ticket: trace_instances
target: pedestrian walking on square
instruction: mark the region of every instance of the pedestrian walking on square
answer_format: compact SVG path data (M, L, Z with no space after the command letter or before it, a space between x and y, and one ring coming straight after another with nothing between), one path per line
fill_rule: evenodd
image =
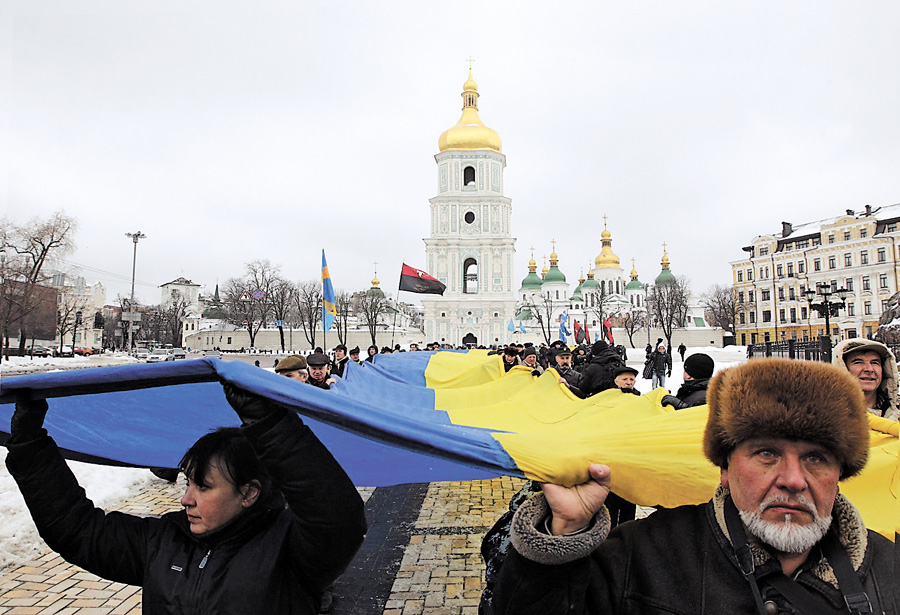
M655 389L659 387L665 387L665 380L667 376L671 376L672 364L672 359L671 355L667 350L665 344L659 344L656 350L650 355L650 363L652 386Z

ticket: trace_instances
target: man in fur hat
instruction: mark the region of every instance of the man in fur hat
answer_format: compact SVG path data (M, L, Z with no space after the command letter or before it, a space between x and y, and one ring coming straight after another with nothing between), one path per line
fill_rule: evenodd
M572 487L544 484L542 493L522 504L512 520L511 542L514 547L500 569L494 593L495 613L589 613L689 613L698 615L804 613L900 613L900 562L891 542L865 527L858 511L839 491L838 481L859 474L868 459L869 437L867 411L859 385L847 371L825 364L796 360L760 359L720 372L711 382L708 398L710 410L702 446L708 459L720 468L721 482L713 498L707 504L657 511L644 519L618 526L612 532L604 503L610 491L611 471L607 465L591 464L588 482Z

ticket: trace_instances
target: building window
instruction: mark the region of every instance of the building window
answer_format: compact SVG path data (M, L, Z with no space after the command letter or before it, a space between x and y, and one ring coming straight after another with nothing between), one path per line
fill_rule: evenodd
M851 237L851 233L849 230L845 230L843 236L844 234L844 240L846 241L850 241Z
M749 292L748 290L748 300L751 304L752 303L754 302L754 291L750 290Z
M787 266L787 273L788 277L793 277L794 275L794 264L792 263L788 263Z
M862 238L866 238L867 236L867 229L865 228L861 228L860 231L860 237Z
M863 276L862 279L862 290L866 291L871 290L870 281L870 280L869 276Z
M835 269L836 267L836 258L835 256L831 256L830 255L828 265L829 263L829 269Z
M801 308L801 319L805 320L806 319L808 314L807 307L803 306Z
M786 316L785 309L780 309L779 312L779 320L783 325L786 321Z
M779 287L778 290L778 299L782 301L785 299L784 287Z
M897 223L890 223L886 225L885 232L891 233L897 231Z
M851 316L855 316L855 307L854 303L851 302L847 304L847 315L853 317Z
M770 299L770 292L768 289L764 289L760 291L761 293L761 300L764 301L769 301Z
M817 258L818 259L814 259L814 271L820 271L821 269L821 260Z
M746 320L744 312L740 312L739 315L739 324L744 325Z
M738 282L742 282L743 280L743 271L737 271L737 280Z
M749 322L752 324L756 322L756 319L755 312L750 312L749 315Z
M791 307L793 308L790 308L790 322L792 323L796 323L797 321L797 312L796 308Z
M798 273L802 274L805 273L805 263L802 261L798 261L797 266Z
M809 245L809 241L808 239L804 239L796 242L796 248L799 249L807 248Z
M852 265L852 254L845 254L844 257L845 267L851 267Z
M767 247L760 247L759 250L759 254L760 256L764 256L768 254L769 252L769 248Z
M739 291L738 294L738 301L739 303L743 303L744 301L744 293L743 291Z
M886 252L885 248L879 248L877 252L877 259L879 263L882 263L886 261Z
M879 275L879 288L882 289L887 289L888 287L888 278L887 274L883 273Z
M751 269L747 269L747 281L753 281L753 270Z
M769 310L763 310L762 315L762 322L767 323L767 322L771 322L771 311Z
M230 345L232 344L232 337L228 337L227 340L227 344Z
M869 254L868 250L863 250L860 255L860 259L861 265L867 265L869 262Z
M845 283L845 287L848 291L852 291L853 289L853 278L846 278Z
M872 315L872 302L870 301L865 301L864 304L864 315Z
M776 274L779 278L783 277L783 267L780 263L776 267Z
M475 169L471 166L467 166L464 170L464 179L463 184L466 186L475 186Z
M795 290L792 286L790 289L789 287L789 298L790 300L794 300L796 299Z
M884 298L881 302L881 311L883 312L887 311L888 307L888 304L889 300Z
M828 242L829 244L833 244L835 240L835 236L833 233L828 235Z

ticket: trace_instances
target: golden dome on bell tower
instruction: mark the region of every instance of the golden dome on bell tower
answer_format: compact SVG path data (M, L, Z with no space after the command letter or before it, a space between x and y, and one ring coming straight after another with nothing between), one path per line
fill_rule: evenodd
M620 269L620 258L612 251L611 244L611 234L606 228L606 220L607 216L604 215L604 229L601 234L602 246L601 253L595 258L595 268L609 268Z
M478 114L477 100L479 96L476 83L473 78L470 65L468 78L464 85L463 97L464 103L460 120L453 126L442 133L439 139L439 152L450 150L479 150L483 149L501 152L501 141L498 133L485 125L481 120Z

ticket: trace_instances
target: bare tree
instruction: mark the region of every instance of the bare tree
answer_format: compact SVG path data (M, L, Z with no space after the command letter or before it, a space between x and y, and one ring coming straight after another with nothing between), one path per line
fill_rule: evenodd
M267 288L266 300L269 305L269 311L279 331L280 337L281 350L285 351L284 323L290 320L290 314L294 302L294 298L297 291L294 284L278 275L275 275L269 280Z
M358 312L360 319L365 325L369 332L372 345L376 345L376 334L382 317L390 311L390 306L388 300L383 294L372 292L360 293L358 300Z
M17 225L6 219L0 220L0 250L3 254L2 277L4 287L0 297L0 327L7 351L7 359L11 324L18 325L20 354L24 349L28 338L35 323L31 315L42 306L47 314L54 312L56 306L42 305L51 295L42 289L46 284L45 266L68 253L74 249L74 236L77 225L76 220L59 211L46 220L33 218L23 225Z
M346 344L348 337L348 324L349 316L352 310L352 295L344 291L338 291L336 295L336 313L335 324L340 344Z
M621 325L627 334L631 348L636 348L632 337L643 328L646 321L645 311L637 307L633 307L621 317Z
M188 299L178 290L173 290L169 301L160 307L159 311L161 319L161 328L160 335L156 338L165 343L170 343L176 347L182 347L182 342L185 316L190 303Z
M322 317L322 293L321 284L317 279L298 283L294 298L294 302L301 327L311 348L315 348L315 341L317 329Z
M528 310L533 320L537 321L547 345L551 343L551 337L555 332L553 328L552 315L554 310L553 301L547 296L542 293L532 293L526 299L519 303L516 310L517 318L519 318L523 310Z
M253 299L251 294L256 288L250 288L252 281L246 276L241 278L231 278L226 281L224 292L224 305L227 314L232 323L247 329L249 335L251 348L255 345L255 337L264 324L266 304L261 300Z
M58 351L62 353L62 348L65 343L66 334L73 333L73 348L74 346L74 335L77 329L80 324L87 306L87 302L71 293L64 293L59 298L56 334L59 338L59 346Z
M735 297L735 292L733 286L716 284L710 287L702 298L703 304L711 318L712 324L731 334L736 336L736 326L738 307Z
M667 341L667 347L671 349L671 338L674 330L685 326L689 305L690 290L688 280L682 276L669 282L655 285L651 290L647 306L651 316L658 322Z

